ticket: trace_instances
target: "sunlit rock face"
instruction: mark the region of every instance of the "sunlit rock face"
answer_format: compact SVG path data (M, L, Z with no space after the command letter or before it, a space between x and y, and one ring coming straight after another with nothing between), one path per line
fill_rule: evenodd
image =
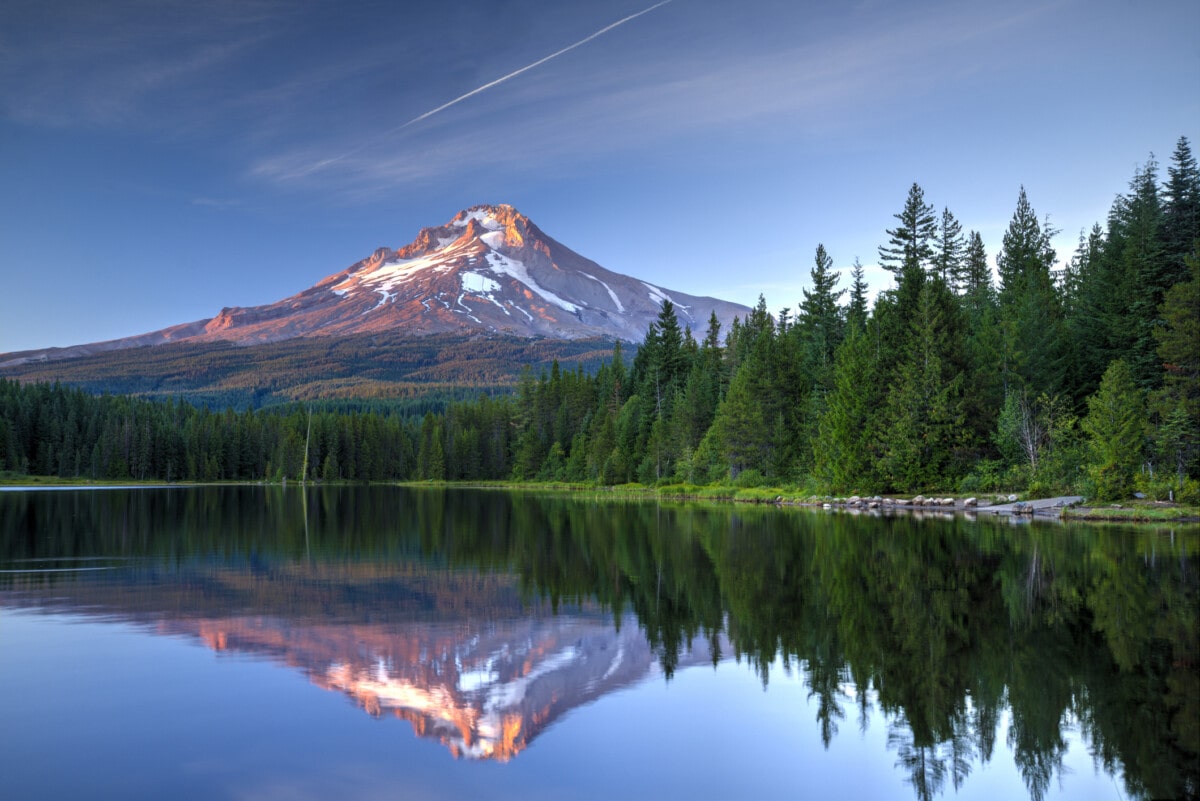
M605 337L640 343L665 300L673 301L680 323L702 333L714 312L726 332L737 315L744 319L750 310L738 304L667 289L604 268L551 238L510 205L480 205L460 212L444 225L422 229L412 242L397 249L379 248L369 256L299 293L270 305L224 308L214 317L134 337L71 347L7 354L0 366L79 356L137 346L181 342L229 341L241 344L263 343L305 336L342 336L377 333L420 335L455 332L569 339Z
M271 306L224 310L206 325L206 336L251 341L310 334L346 334L379 331L430 333L468 330L518 335L566 338L605 336L639 342L666 299L673 300L682 323L700 331L714 311L727 329L734 317L750 311L739 305L665 289L607 270L548 237L528 218L509 205L477 206L459 213L445 225L422 229L411 243L395 250L383 249L301 293Z

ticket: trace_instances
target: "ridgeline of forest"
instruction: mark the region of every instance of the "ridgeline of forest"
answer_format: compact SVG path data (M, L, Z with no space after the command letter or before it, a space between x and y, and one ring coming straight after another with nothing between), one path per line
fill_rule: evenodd
M833 493L955 489L969 493L1012 488L1048 494L1071 490L1095 499L1123 498L1138 489L1151 496L1200 502L1200 171L1186 139L1180 139L1162 184L1154 160L1137 170L1127 192L1116 197L1105 225L1080 234L1077 251L1059 267L1049 217L1040 221L1022 188L997 259L996 283L978 232L966 232L947 207L939 215L914 183L879 256L896 281L869 306L862 267L856 262L845 289L820 244L798 310L769 314L764 300L724 336L713 318L700 341L681 326L669 301L629 365L619 351L595 372L553 366L536 378L527 370L512 396L467 398L418 418L369 407L308 412L301 408L220 413L182 403L91 396L78 389L0 381L0 470L62 477L251 480L309 477L327 480L547 480L594 483L792 485Z
M159 400L184 400L192 404L239 410L299 402L319 402L326 407L368 406L415 414L444 409L448 402L474 397L483 392L510 391L519 380L522 365L548 369L554 360L577 362L594 371L602 360L612 358L612 341L600 339L558 340L499 335L437 334L417 337L393 332L341 336L311 336L253 345L226 342L178 343L113 350L67 359L50 359L0 367L0 374L26 383L58 381L96 393L119 394Z

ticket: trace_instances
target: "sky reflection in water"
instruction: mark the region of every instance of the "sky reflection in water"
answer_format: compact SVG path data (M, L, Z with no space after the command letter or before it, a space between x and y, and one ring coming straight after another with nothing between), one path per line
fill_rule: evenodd
M1195 616L1195 539L1106 530L849 520L782 511L596 503L511 494L344 490L284 498L268 489L6 496L0 505L5 532L0 579L0 692L7 719L0 769L11 797L429 797L1077 797L1127 796L1144 782L1188 782L1187 730L1161 740L1157 766L1177 764L1177 776L1132 775L1093 766L1096 743L1119 757L1131 732L1112 732L1113 703L1133 685L1180 683L1169 666L1195 656L1194 635L1172 630L1172 609ZM1196 697L1183 685L1140 711L1174 727ZM1128 633L1113 626L1139 603L1162 610L1157 624ZM114 569L76 573L27 572L70 565ZM1101 591L1122 601L1116 613L1094 597Z

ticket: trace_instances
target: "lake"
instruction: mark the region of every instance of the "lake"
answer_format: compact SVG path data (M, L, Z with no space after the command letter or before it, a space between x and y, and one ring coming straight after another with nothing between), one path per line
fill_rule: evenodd
M499 799L1168 798L1200 794L1200 539L1196 527L1136 528L935 516L887 516L485 490L382 487L183 487L179 488L0 492L0 798L269 799L479 798Z

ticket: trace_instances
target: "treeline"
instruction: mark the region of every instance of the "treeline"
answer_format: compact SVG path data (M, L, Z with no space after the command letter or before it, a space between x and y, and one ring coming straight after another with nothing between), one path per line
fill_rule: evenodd
M527 370L513 397L466 399L417 419L373 410L347 414L306 410L216 413L179 403L156 404L115 397L94 398L62 387L0 383L0 470L64 476L211 480L309 478L332 480L446 479L451 480L516 479L616 484L715 483L800 485L820 493L1023 490L1042 494L1074 489L1092 498L1121 498L1139 489L1154 497L1200 498L1200 172L1186 139L1180 139L1163 184L1151 159L1114 201L1106 224L1081 233L1076 252L1061 265L1050 241L1058 232L1036 214L1023 188L997 257L998 283L978 232L967 232L947 207L939 215L914 183L878 257L896 281L871 304L857 259L845 289L829 255L820 244L798 309L769 313L764 299L724 336L714 316L698 341L667 302L629 365L620 352L594 372L553 366L536 378Z
M548 369L554 360L580 362L593 371L612 354L612 341L597 339L569 340L533 339L512 336L451 333L415 336L384 332L346 336L315 336L251 345L222 342L184 342L103 352L67 359L36 360L0 368L0 374L26 382L63 382L99 394L131 395L154 400L183 399L194 405L240 410L298 403L327 405L371 403L378 410L423 415L427 410L443 411L451 401L471 399L483 393L511 392L520 377L521 365L532 365L537 370Z
M417 435L410 418L373 412L312 412L298 406L274 412L216 412L175 401L158 402L119 396L93 396L82 390L54 384L22 384L0 378L0 471L67 478L207 481L299 479L382 480L411 478L415 472L412 445Z
M715 317L698 342L666 302L628 370L619 357L592 377L555 370L537 382L526 378L512 404L462 404L423 420L417 467L420 476L456 479L508 477L602 483L730 482L808 485L815 492L909 492L938 488L980 491L1011 488L1050 493L1071 489L1095 498L1121 498L1139 488L1156 497L1181 492L1197 500L1200 403L1200 174L1186 138L1180 139L1163 185L1153 161L1137 171L1126 194L1117 196L1105 227L1081 234L1078 248L1060 269L1049 218L1039 220L1023 188L997 258L996 283L979 233L966 233L948 208L938 214L915 183L879 256L896 281L869 306L862 267L856 262L845 290L823 245L817 247L810 285L796 310L769 314L764 300L723 339ZM478 462L478 442L510 457Z

